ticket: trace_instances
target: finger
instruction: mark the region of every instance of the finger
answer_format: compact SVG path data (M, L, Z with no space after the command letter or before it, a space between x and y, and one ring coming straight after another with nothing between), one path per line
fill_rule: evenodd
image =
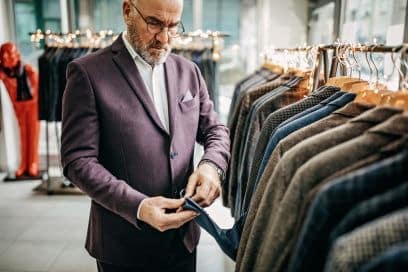
M208 206L212 205L216 198L219 196L220 190L219 186L218 186L215 184L211 184L210 188L210 192L209 192L207 197L206 199L202 201L201 205L204 207L208 207Z
M208 191L201 201L198 202L199 205L203 207L207 207L211 204L212 196L212 186L209 186L208 189Z
M195 217L199 214L193 211L182 211L178 213L165 214L163 217L163 223L166 228L171 227L177 227L184 222L187 222L195 218Z
M200 203L207 199L209 193L211 188L210 187L207 183L205 183L203 184L197 188L197 193L193 196L193 200L197 201L195 202L200 202Z
M190 221L194 219L197 216L194 216L194 217L186 219L186 220L178 222L179 223L174 223L167 226L166 226L165 230L176 229L180 228L181 226Z
M218 189L215 185L214 188L213 186L209 194L208 200L210 201L207 203L209 207L213 202L214 202L217 197L217 193Z
M198 184L198 176L196 174L192 174L189 178L185 193L185 197L191 197L193 195Z
M175 209L179 208L183 205L185 200L183 198L179 199L174 199L161 197L161 201L160 204L161 208L170 209Z

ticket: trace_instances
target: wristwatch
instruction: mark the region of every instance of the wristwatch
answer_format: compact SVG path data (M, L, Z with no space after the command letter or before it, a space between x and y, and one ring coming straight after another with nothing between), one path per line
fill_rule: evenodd
M225 175L224 171L213 162L209 160L203 160L197 165L200 166L202 164L208 164L210 165L216 170L220 180L222 183L225 179Z

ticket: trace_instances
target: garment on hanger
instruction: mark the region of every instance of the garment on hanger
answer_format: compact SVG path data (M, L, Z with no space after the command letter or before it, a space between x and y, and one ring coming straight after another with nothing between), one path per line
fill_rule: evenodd
M408 208L405 208L381 217L357 228L351 232L340 237L335 243L331 249L324 271L354 271L389 248L403 241L408 241Z
M229 128L233 127L233 119L236 118L236 114L238 111L237 107L240 105L240 101L245 93L255 86L259 86L264 83L272 80L277 78L279 75L269 70L264 68L260 68L240 81L235 86L229 111L227 124Z
M236 271L323 271L326 266L326 271L358 271L363 268L375 269L370 265L374 259L377 266L395 264L395 267L404 267L404 261L398 261L391 256L401 256L408 226L405 222L408 194L406 177L402 174L406 160L408 132L408 117L404 91L373 93L380 86L367 88L368 84L360 80L344 76L330 80L329 84L319 88L320 82L310 82L309 86L317 86L316 91L310 90L305 97L281 106L271 112L259 123L254 117L262 104L274 95L275 90L264 94L249 106L244 120L232 137L232 159L228 182L228 205L237 221L244 222L236 258ZM239 94L236 90L233 108L240 108ZM370 52L374 47L367 46L360 50ZM277 73L272 62L268 69ZM341 47L340 57L347 57ZM328 195L327 189L337 187ZM375 239L383 239L377 245ZM393 213L401 212L398 218ZM314 74L313 81L320 76ZM229 120L234 120L235 116L229 116ZM357 89L358 84L365 90ZM400 96L402 103L396 102Z
M230 139L231 143L237 142L239 140L235 140L235 137L240 137L242 128L245 124L246 118L251 106L255 101L257 99L288 81L286 78L278 78L281 76L262 68L261 70L256 72L251 76L247 78L245 82L240 83L236 86L233 98L233 102L231 103L230 112L228 123L228 127L230 131ZM235 167L235 163L230 163L229 169L226 174L226 180L223 184L222 197L224 205L229 207L232 205L229 201L229 184L228 180L230 179L229 173L231 172L231 167ZM235 162L236 155L239 151L239 147L237 146L232 150L232 154L231 162Z
M364 265L362 266L360 271L365 272L383 272L406 271L408 268L408 243L406 242L404 243L398 243L394 246L393 246L386 250L378 256L374 258Z
M75 59L92 52L93 50L89 48L64 47L61 46L57 47L45 47L44 53L40 56L38 61L39 71L39 119L51 122L59 122L62 118L62 99L65 88L66 80L66 71L68 64Z
M300 100L307 94L308 90L301 88L297 88L302 79L295 76L293 79L274 89L257 99L251 106L248 114L239 119L238 126L236 130L235 137L233 140L233 147L231 153L230 167L227 173L228 193L228 201L230 204L232 213L234 214L235 208L235 197L239 189L239 181L237 173L239 173L241 151L245 148L243 142L246 142L247 135L246 132L250 130L255 126L261 127L263 122L270 113L293 102ZM248 128L250 124L252 128Z
M390 157L341 177L323 187L313 201L312 207L310 209L301 232L290 266L291 271L302 271L305 267L311 269L322 270L328 249L330 244L329 239L330 232L340 223L346 212L350 211L357 204L363 200L371 198L386 191L399 186L404 180L404 168L403 166L407 159L407 152L396 151L396 155ZM319 260L312 262L307 258L313 256L319 256ZM325 218L320 218L322 211L325 215ZM305 252L311 248L315 250L312 252ZM313 230L310 228L313 223Z
M369 130L362 135L349 141L324 151L310 159L300 167L290 181L289 186L284 186L283 194L283 198L279 201L276 209L272 208L273 212L273 217L267 216L262 223L268 222L270 232L260 237L263 241L264 246L268 248L268 253L265 252L258 255L257 260L259 266L266 266L272 271L278 271L283 264L293 246L296 238L294 231L297 224L298 216L307 193L317 185L319 181L323 180L332 173L359 161L373 154L383 147L401 138L404 134L408 133L408 116L399 115ZM261 203L260 210L263 211L262 206L270 204L273 199L264 197L264 204ZM274 256L274 263L271 270L270 257ZM335 161L337 163L327 164L326 161ZM267 192L272 190L267 188Z
M312 136L341 125L353 118L374 107L369 105L358 103L350 103L327 117L313 124L291 134L280 142L275 149L270 158L260 182L260 188L255 182L255 178L251 179L253 182L248 183L244 201L244 206L243 210L248 212L245 227L241 239L241 251L247 242L247 238L249 233L260 202L262 198L265 187L276 166L286 152L294 146L304 140Z
M258 178L257 175L263 155L265 149L269 140L270 136L277 127L286 120L303 111L314 106L324 100L328 98L335 93L339 91L339 88L335 87L322 87L307 97L299 101L278 110L270 114L262 125L261 130L258 141L257 141L253 157L252 162L249 162L250 166L250 172L249 176L247 180L243 179L241 182L248 184L254 184ZM244 205L245 207L249 206L250 198L249 193L245 198L246 200Z
M242 182L247 179L247 173L249 172L250 164L261 129L267 117L267 116L283 107L294 103L304 98L309 93L308 89L302 86L303 79L295 76L292 81L286 83L255 101L245 122L245 124L238 150L238 154L236 157L237 164L236 179L232 176L230 177L231 185L235 184L236 196L235 201L232 193L231 202L231 206L233 213L235 210L235 217L240 217L240 206L239 197L245 190L246 183ZM283 87L288 87L289 89L285 91Z

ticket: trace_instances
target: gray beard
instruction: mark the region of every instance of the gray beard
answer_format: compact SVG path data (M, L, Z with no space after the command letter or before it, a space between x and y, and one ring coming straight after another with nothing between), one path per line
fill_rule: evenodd
M136 48L136 51L149 65L154 66L163 64L166 60L169 55L171 50L167 50L160 54L158 59L150 55L150 54L146 48L144 47L140 48Z
M164 63L171 52L171 48L170 47L162 53L158 57L153 57L148 51L150 44L146 45L141 45L142 43L140 38L137 32L134 28L134 27L130 25L129 24L127 33L129 41L135 50L147 63L153 67L153 66L160 65Z

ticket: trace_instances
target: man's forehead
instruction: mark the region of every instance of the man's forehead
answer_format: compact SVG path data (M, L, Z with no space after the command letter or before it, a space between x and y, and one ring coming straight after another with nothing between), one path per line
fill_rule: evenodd
M183 0L137 0L136 2L141 9L142 7L144 11L151 13L169 13L174 14L181 13L182 11L183 4Z

